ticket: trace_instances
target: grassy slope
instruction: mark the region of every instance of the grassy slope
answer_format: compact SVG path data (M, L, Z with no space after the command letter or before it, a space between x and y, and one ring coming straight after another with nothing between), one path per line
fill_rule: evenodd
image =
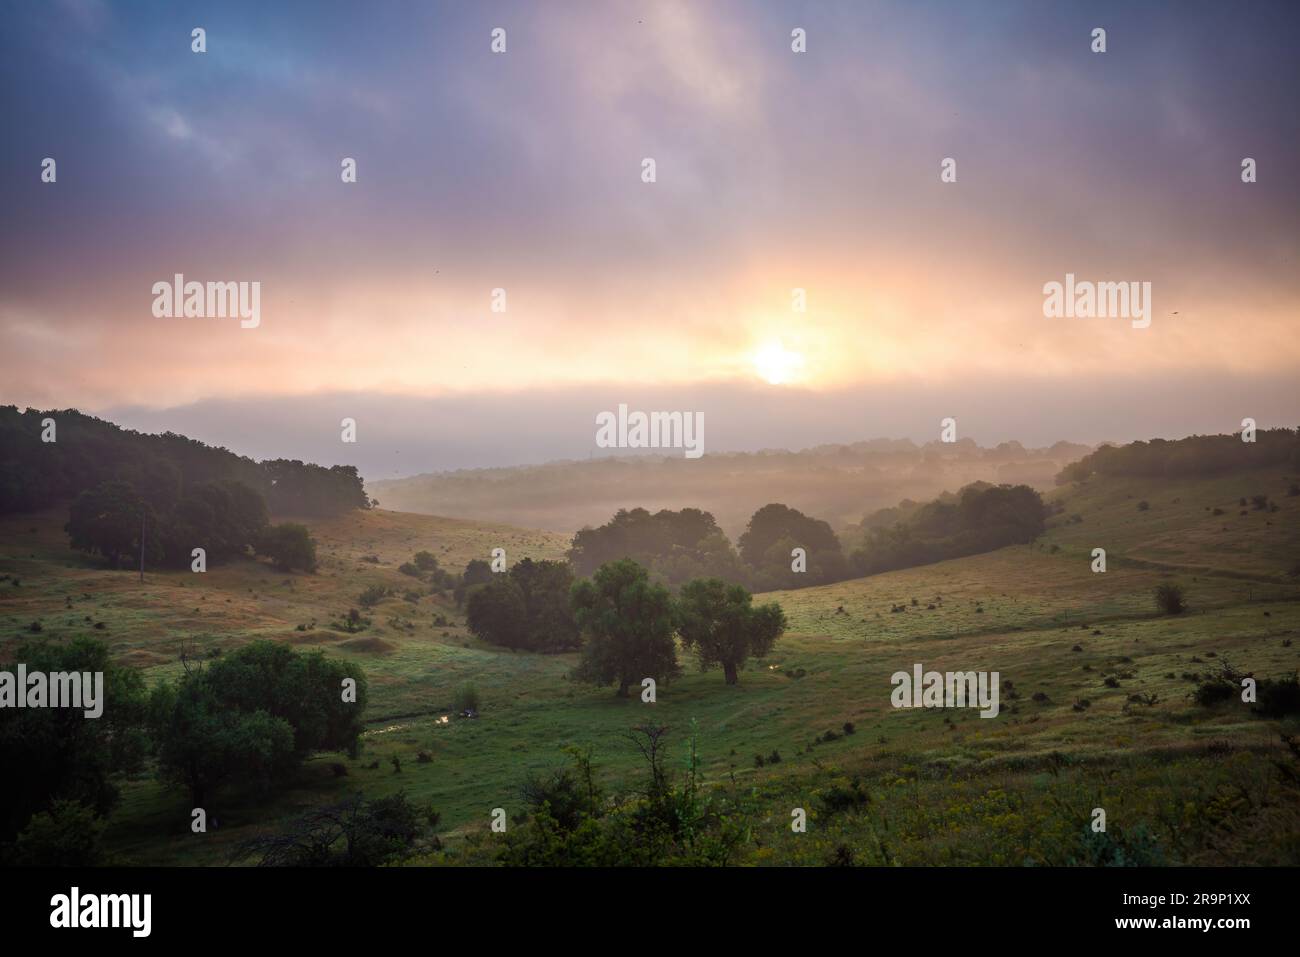
M1283 575L1300 555L1300 498L1285 498L1282 475L1254 474L1203 482L1108 482L1059 492L1067 509L1040 543L851 582L762 596L782 603L792 625L773 657L749 665L738 688L725 688L720 674L689 671L651 706L571 684L565 677L574 657L518 655L486 647L468 637L455 610L426 596L418 606L390 598L371 614L376 625L359 640L324 628L368 584L410 585L395 566L426 547L454 569L500 545L511 558L560 556L565 543L558 536L382 511L314 525L325 561L319 576L285 576L248 562L206 574L149 573L143 587L128 572L106 573L66 550L56 516L0 522L0 571L21 575L22 589L1 582L0 631L9 642L35 617L54 635L79 632L83 614L106 623L104 635L123 659L159 675L172 673L179 637L192 634L198 644L230 646L257 636L313 644L361 661L371 678L373 720L363 756L342 780L331 777L329 755L309 762L296 785L266 806L233 794L223 796L216 833L191 837L184 798L146 778L128 784L110 835L119 850L136 861L215 862L255 822L361 788L374 795L402 789L439 807L451 839L481 832L493 807L519 813L518 783L527 771L562 764L562 744L591 744L610 787L625 786L639 770L621 733L647 718L673 727L678 766L688 725L695 719L708 778L755 795L757 860L819 863L841 842L865 862L1062 862L1093 806L1106 806L1115 834L1136 826L1165 827L1161 845L1185 861L1211 853L1184 831L1236 820L1240 807L1220 808L1225 790L1247 781L1252 814L1220 856L1232 861L1266 846L1277 860L1300 861L1296 816L1277 802L1269 760L1278 755L1277 723L1250 717L1240 705L1205 711L1186 701L1187 673L1206 673L1222 658L1264 676L1297 668L1300 649L1282 644L1300 630L1300 587ZM1003 677L1003 716L988 722L970 711L895 711L889 707L889 675L916 662L937 670L997 669ZM857 814L821 812L819 794L857 774L868 784L874 803ZM1149 592L1166 579L1187 585L1193 613L1174 619L1153 616ZM473 679L485 702L481 720L439 724L459 683ZM1280 512L1238 515L1237 498L1260 492L1276 498ZM812 813L808 835L791 835L788 814L798 805ZM1088 554L1097 545L1108 549L1109 571L1093 575ZM856 734L814 746L814 737L853 721ZM1155 706L1125 706L1135 691L1159 695ZM756 769L753 756L775 750L783 762ZM1106 674L1128 674L1116 689L1103 686ZM448 628L432 625L438 614L453 618ZM404 762L400 775L387 763L394 754Z

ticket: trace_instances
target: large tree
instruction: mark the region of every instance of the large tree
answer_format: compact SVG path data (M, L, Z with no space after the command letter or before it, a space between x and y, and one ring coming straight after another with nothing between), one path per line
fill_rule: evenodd
M16 664L24 663L29 673L87 672L104 674L102 715L89 719L82 708L0 708L0 763L4 780L0 793L0 841L11 839L35 813L51 809L55 801L66 800L85 805L101 816L110 812L119 794L111 778L117 773L138 770L145 755L146 692L139 672L113 664L105 643L79 636L66 642L39 641L14 648L12 662L4 668L16 674Z
M366 702L366 681L359 667L315 652L303 654L281 644L261 640L187 672L177 686L164 685L155 690L151 705L162 776L187 786L197 807L220 785L236 777L242 783L268 787L279 781L308 754L318 751L357 752ZM356 702L344 700L343 683L346 678L356 682Z
M511 567L508 573L495 575L493 580L471 591L467 607L467 624L474 634L487 642L507 647L537 651L561 651L576 648L581 641L569 602L574 576L566 563L554 561L535 561L526 558Z
M739 671L750 656L760 657L769 653L786 626L786 618L780 606L774 603L753 607L751 594L743 587L730 585L718 579L698 579L684 585L679 600L679 631L683 644L697 653L702 671L721 664L727 685L737 685Z
M81 492L73 502L65 529L69 535L72 547L103 555L115 569L121 559L138 554L140 547L142 522L150 529L156 529L157 524L152 511L129 484L119 481L108 481ZM157 542L157 531L151 539L146 531L150 557L160 554L160 549L152 546Z
M813 518L785 505L774 503L764 506L755 512L738 542L740 556L754 571L754 583L759 589L789 587L824 583L843 579L848 573L840 542L827 522ZM804 549L807 561L807 572L794 572L791 567L794 547Z
M574 585L571 601L574 616L585 639L575 677L596 684L617 684L619 696L626 697L630 687L648 677L662 683L680 674L674 639L676 612L671 595L664 587L651 583L645 569L634 561L625 559L602 565L590 580L584 580Z

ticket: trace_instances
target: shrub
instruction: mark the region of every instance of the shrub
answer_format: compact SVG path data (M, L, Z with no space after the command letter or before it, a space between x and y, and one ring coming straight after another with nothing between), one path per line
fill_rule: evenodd
M106 855L102 845L102 836L107 822L95 813L94 809L71 800L55 800L49 810L35 814L17 838L13 853L13 863L22 866L59 867L91 867L104 864Z
M358 598L358 603L362 608L369 609L375 606L389 594L389 589L385 587L377 585L372 585L365 589Z
M1154 591L1154 596L1157 607L1161 613L1171 615L1179 614L1186 610L1185 595L1183 588L1177 584L1161 583Z
M266 528L258 537L255 548L258 553L269 556L278 568L284 571L299 569L311 573L317 569L316 541L312 538L307 527L296 523L284 523Z
M854 777L847 786L839 785L834 785L821 795L821 801L827 813L834 813L859 808L871 802L870 795L862 786L859 777Z
M461 684L457 690L454 701L454 710L458 713L469 710L478 711L481 703L479 693L475 685L471 683Z
M1280 717L1300 713L1300 677L1294 672L1287 677L1278 679L1263 679L1257 682L1257 704L1254 710L1259 714L1269 717Z

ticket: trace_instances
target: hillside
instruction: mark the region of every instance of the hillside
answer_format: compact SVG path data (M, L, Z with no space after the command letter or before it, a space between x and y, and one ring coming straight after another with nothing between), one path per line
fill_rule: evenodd
M671 728L671 767L678 768L694 721L707 782L748 793L757 805L749 863L823 863L846 845L858 863L1070 863L1093 806L1107 808L1116 845L1182 862L1300 862L1300 817L1276 782L1273 761L1285 759L1277 732L1296 724L1252 717L1242 706L1198 707L1186 695L1223 660L1262 676L1278 676L1300 666L1300 586L1287 574L1300 552L1300 497L1287 497L1289 478L1273 470L1205 480L1094 480L1049 495L1064 506L1039 543L837 584L759 596L782 603L791 627L771 657L750 663L736 689L692 666L651 705L571 683L566 676L576 656L516 654L486 646L469 637L451 600L388 598L372 611L372 628L355 636L327 628L369 584L410 585L396 566L424 547L452 569L503 546L510 560L561 556L568 540L555 534L379 510L308 522L320 543L320 574L287 576L248 560L200 574L110 572L66 548L60 513L0 518L0 577L0 604L0 653L6 653L38 620L49 637L88 633L107 639L118 658L145 669L150 680L174 672L183 637L200 649L233 647L259 636L319 648L361 663L371 680L370 730L360 759L319 756L270 805L232 793L222 799L220 830L191 836L185 799L144 774L127 785L108 834L115 851L136 862L219 863L238 841L277 818L361 788L371 796L405 791L441 810L447 850L425 861L489 861L488 815L494 806L522 814L519 785L526 773L561 766L565 744L591 745L603 781L615 792L631 788L641 766L622 734L647 718ZM971 711L897 711L890 707L890 674L918 663L939 670L996 669L1003 681L1002 717L986 722ZM1162 580L1185 584L1191 612L1174 618L1156 616L1150 590ZM484 700L480 720L443 722L460 684L473 681ZM855 810L834 810L855 776L870 799ZM1279 510L1239 513L1238 499L1269 495ZM810 810L809 834L794 835L787 826L794 806ZM1089 571L1091 548L1108 548L1108 572ZM347 766L346 778L332 776L333 762ZM1157 696L1150 705L1129 701L1138 694Z
M868 511L895 504L904 497L928 498L979 480L1051 488L1059 470L1089 450L1087 446L1061 442L1049 448L1029 450L1014 442L985 449L968 439L949 444L934 441L919 447L910 441L884 439L789 452L710 454L690 462L678 456L648 455L561 462L525 467L458 471L371 482L367 486L386 508L475 519L492 518L527 527L545 528L570 534L585 526L597 527L622 508L670 509L699 508L712 513L726 534L735 541L756 509L777 501L829 522L836 529L858 523Z

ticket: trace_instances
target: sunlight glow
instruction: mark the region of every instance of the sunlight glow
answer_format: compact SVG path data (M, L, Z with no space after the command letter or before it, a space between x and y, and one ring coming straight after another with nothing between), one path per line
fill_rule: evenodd
M804 367L804 358L801 353L787 349L780 341L772 341L763 345L753 356L754 369L767 383L775 385L789 383Z

